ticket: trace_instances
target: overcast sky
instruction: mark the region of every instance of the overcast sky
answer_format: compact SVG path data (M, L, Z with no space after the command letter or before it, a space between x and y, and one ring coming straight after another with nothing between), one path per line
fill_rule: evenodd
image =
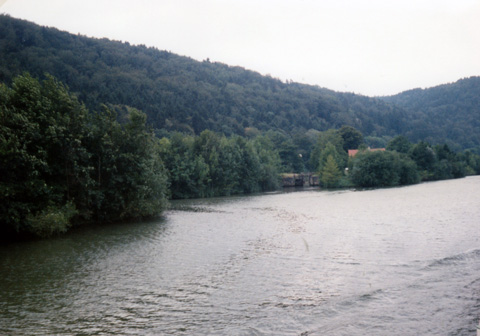
M338 91L347 91L371 96L393 94L409 89L420 87L424 88L455 81L461 78L480 75L480 0L136 0L132 1L122 0L0 0L0 12L48 26L92 37L102 37L155 47L199 60L208 59L232 65L237 65L285 80L317 85Z

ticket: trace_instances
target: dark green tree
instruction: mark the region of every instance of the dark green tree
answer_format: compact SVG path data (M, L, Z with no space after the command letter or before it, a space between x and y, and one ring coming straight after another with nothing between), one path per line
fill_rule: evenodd
M392 152L377 151L371 152L366 151L366 152L359 153L355 156L353 168L351 174L351 179L354 185L362 187L379 187L394 186L399 183L399 177L398 170L396 166L396 161Z
M85 124L87 111L67 89L53 78L49 77L42 83L27 74L16 78L12 84L12 90L2 85L1 94L2 134L0 148L0 156L2 171L0 178L2 205L0 220L8 232L29 232L44 236L66 231L71 224L71 219L88 205L88 189L92 184L90 177L89 154L84 146L83 142L88 133L88 129Z
M280 185L280 180L279 176L281 169L281 161L280 157L278 153L275 149L273 143L267 137L263 136L259 136L253 140L252 144L258 156L258 159L260 163L260 169L258 177L258 182L260 186L262 191L266 191L273 190L277 189Z
M342 126L338 131L343 140L343 148L347 153L349 148L350 149L358 149L359 147L363 142L363 134L359 131L353 127L349 126Z
M387 145L386 149L392 151L396 151L399 153L408 153L410 150L412 146L411 142L404 136L403 135L399 135L391 140Z
M107 109L100 114L90 115L86 109L66 87L50 76L41 83L27 74L14 79L11 89L0 84L0 231L9 234L19 234L26 233L44 236L65 232L72 224L95 220L109 221L157 215L165 208L166 178L162 163L159 158L157 140L145 127L145 115L135 110L130 110L127 124L122 127L115 119L115 115Z
M427 142L421 141L413 146L412 147L409 152L409 155L417 165L420 172L421 172L422 180L428 180L433 179L434 173L434 169L437 159L435 152Z

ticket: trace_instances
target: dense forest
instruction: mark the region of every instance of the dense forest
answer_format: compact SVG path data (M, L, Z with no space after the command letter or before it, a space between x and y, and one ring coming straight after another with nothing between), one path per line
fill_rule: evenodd
M427 140L433 143L446 142L455 149L476 148L480 145L478 119L480 111L478 100L480 93L478 78L463 81L461 88L446 85L441 94L443 101L441 105L430 104L400 103L400 99L388 98L376 99L349 93L340 93L314 86L290 82L285 83L277 79L244 69L206 60L202 62L168 52L142 46L133 46L126 42L90 38L44 27L3 15L0 19L0 82L10 83L14 77L26 71L36 78L43 78L47 72L67 85L89 109L98 109L99 104L108 104L121 115L124 106L137 108L147 114L147 121L160 135L171 130L196 135L207 129L227 135L246 135L246 131L253 128L261 131L276 130L292 135L304 133L311 129L322 131L347 125L354 127L363 133L368 144L374 147L384 144L396 134L406 134L411 141ZM462 100L458 98L458 90L463 91ZM405 95L415 101L418 95ZM471 132L459 132L467 127Z
M426 90L411 90L393 97L372 98L279 80L237 67L207 61L199 62L164 51L112 41L95 39L70 34L0 15L0 233L3 237L17 235L48 236L64 232L75 225L121 221L156 216L168 206L168 199L207 197L276 190L281 184L281 173L312 172L319 174L321 186L325 188L394 186L480 174L479 137L479 77ZM360 149L355 157L348 156L348 149ZM387 151L370 151L369 147L386 147Z
M403 133L413 141L424 140L437 143L447 140L452 143L460 144L465 148L479 148L480 142L480 77L465 78L454 83L442 85L428 89L417 89L406 91L394 96L381 98L388 102L393 103L407 110L409 114L415 117L411 123L411 129Z
M0 84L0 222L3 235L28 232L42 237L66 231L73 223L119 221L156 215L166 207L167 184L166 172L158 152L158 140L145 124L145 114L133 109L129 111L128 120L122 126L117 122L115 113L105 107L101 112L91 113L60 83L51 77L41 83L29 76L20 76L14 80L11 88Z
M281 132L272 130L243 137L236 135L228 136L208 130L203 131L198 135L187 135L176 132L160 139L146 123L146 114L133 108L127 108L121 121L115 111L104 105L97 111L90 111L61 83L49 75L43 82L26 74L15 78L10 86L0 83L0 227L3 237L19 234L47 236L64 232L73 225L118 221L156 216L166 208L168 198L206 197L257 192L277 189L280 185L280 173L309 171L318 172L322 187L375 187L411 184L421 181L454 178L480 173L480 155L468 151L457 153L451 150L447 144L433 146L423 140L414 145L405 136L396 136L388 143L387 151L370 151L361 132L349 125L292 138ZM351 148L360 148L355 157L348 157L347 152ZM298 153L302 147L304 155Z

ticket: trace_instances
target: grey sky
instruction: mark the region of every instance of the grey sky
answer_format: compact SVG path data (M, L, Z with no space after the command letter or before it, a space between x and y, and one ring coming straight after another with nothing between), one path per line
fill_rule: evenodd
M480 0L258 0L117 0L113 1L101 0L0 0L0 12L59 29L94 37L102 37L155 47L200 60L207 59L233 65L237 65L282 79L317 85L339 91L348 91L372 96L390 94L417 87L429 87L480 74Z

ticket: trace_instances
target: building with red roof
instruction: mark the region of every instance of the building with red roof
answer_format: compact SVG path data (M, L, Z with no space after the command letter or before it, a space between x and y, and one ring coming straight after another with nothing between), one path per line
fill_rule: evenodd
M357 149L349 149L348 151L348 155L349 157L353 157L357 154L359 150ZM383 148L369 148L366 150L371 151L384 151L387 149Z

